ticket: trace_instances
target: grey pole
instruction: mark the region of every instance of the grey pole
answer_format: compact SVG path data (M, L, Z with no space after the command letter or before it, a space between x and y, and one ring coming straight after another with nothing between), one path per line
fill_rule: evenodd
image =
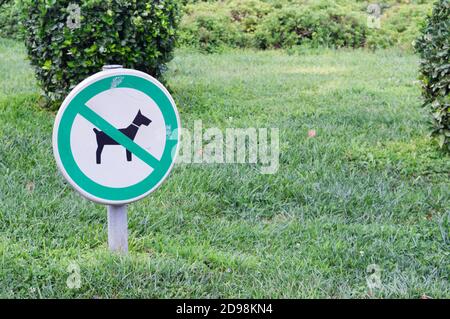
M127 213L127 205L107 205L108 223L108 245L110 251L119 253L124 254L128 254L128 236ZM123 65L103 65L103 71L108 70L117 69L121 69Z
M108 244L110 251L124 254L128 254L128 237L127 214L127 205L107 205L108 221Z

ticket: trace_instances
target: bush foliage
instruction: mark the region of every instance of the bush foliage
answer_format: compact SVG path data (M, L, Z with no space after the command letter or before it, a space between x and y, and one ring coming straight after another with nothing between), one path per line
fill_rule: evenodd
M392 46L398 46L405 49L410 49L412 40L418 36L420 25L430 7L433 0L388 0L381 2L381 28L370 28L367 22L369 1L347 0L242 0L220 1L203 1L187 0L180 30L180 44L187 46L193 46L208 52L213 52L225 47L284 48L300 45L335 47L366 47L371 49L384 48Z
M16 39L20 39L22 38L20 14L21 9L19 0L0 0L0 37L11 38Z
M354 15L342 11L337 8L330 7L305 10L301 7L290 6L273 11L266 16L256 30L255 38L258 48L284 48L299 45L306 43L314 47L325 46L338 48L343 47L360 47L364 46L367 30L366 23Z
M432 14L428 18L422 29L422 33L415 43L415 47L421 58L420 69L421 75L422 91L424 99L424 106L428 107L432 113L433 129L433 134L438 137L440 146L450 151L450 97L449 93L450 89L450 0L439 0L434 6Z
M185 6L185 19L182 20L180 28L184 31L180 33L180 37L179 42L186 46L195 47L207 52L213 52L223 47L228 47L245 46L241 38L242 34L237 25L232 23L232 18L224 11L224 7L220 4L201 3L195 7L189 6Z
M101 70L104 64L119 64L146 72L156 77L160 77L165 69L165 63L171 59L175 41L175 33L178 21L178 9L176 0L139 0L88 0L80 3L80 20L75 19L69 5L74 2L70 0L27 0L24 4L24 25L26 29L26 45L31 63L35 69L37 77L46 97L47 105L52 107L58 105L73 87L88 76Z

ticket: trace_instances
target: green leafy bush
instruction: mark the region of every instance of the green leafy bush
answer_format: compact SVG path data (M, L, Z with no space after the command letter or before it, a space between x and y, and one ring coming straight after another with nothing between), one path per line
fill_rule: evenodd
M364 46L367 29L365 22L356 16L331 6L329 7L313 8L306 10L298 6L288 6L273 11L266 17L258 27L256 33L256 41L259 48L282 48L290 47L307 43L315 47L320 46L337 47L360 47Z
M381 20L381 29L371 29L368 38L368 42L374 45L368 45L369 47L376 48L383 48L393 46L408 50L412 48L412 43L418 36L420 31L420 27L426 17L426 14L429 10L429 4L408 4L410 5L397 6L393 6L384 11Z
M72 0L25 0L24 11L24 25L26 29L26 45L31 63L35 69L38 80L44 91L47 106L53 107L59 104L72 88L86 77L101 70L104 64L119 64L146 72L156 77L160 77L165 69L165 63L171 59L175 41L176 28L179 20L177 0L87 0L80 3L80 20L75 11L71 9Z
M301 3L292 5L288 3L272 3L259 0L234 0L226 2L207 2L191 3L186 5L180 33L180 45L196 47L208 52L212 52L224 46L233 47L284 48L298 45L308 41L317 46L348 47L360 47L364 45L366 30L366 21L351 11L326 1L317 1L314 5Z
M20 13L21 15L21 8L19 0L7 0L2 3L2 0L0 0L0 37L10 38L15 39L21 39L22 37Z
M440 146L450 151L450 97L449 93L450 89L450 0L439 0L435 5L432 13L427 19L415 44L415 47L421 58L420 69L421 74L420 79L422 83L422 92L424 99L424 105L431 110L433 123L433 134L438 137Z
M383 28L381 29L369 29L368 32L365 47L366 47L373 50L378 49L383 49L391 47L396 43L396 39L395 34L389 30L385 29L387 28Z
M201 3L194 6L188 4L184 9L184 18L180 24L179 43L184 46L194 47L206 52L215 52L219 51L224 47L240 47L245 46L244 43L245 34L241 33L237 24L234 23L229 13L229 8L221 4Z
M378 4L382 10L380 29L369 28L368 21L368 5L372 2L359 0L243 0L217 1L183 0L186 4L181 29L180 44L186 46L193 46L207 52L213 52L223 47L283 48L297 46L360 47L375 49L396 46L402 49L410 50L412 40L417 37L421 21L425 18L433 0L385 0Z
M230 12L233 21L239 23L241 31L248 33L253 33L256 29L258 25L265 16L272 11L273 7L269 4L258 0L235 0L229 2Z

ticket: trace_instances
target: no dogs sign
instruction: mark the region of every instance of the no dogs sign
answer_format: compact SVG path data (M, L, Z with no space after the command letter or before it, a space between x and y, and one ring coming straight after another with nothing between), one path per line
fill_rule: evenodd
M74 188L89 199L103 204L120 205L135 201L147 195L157 188L168 175L174 163L178 151L180 132L180 121L174 101L164 86L151 76L139 71L121 68L102 71L88 78L75 87L64 101L56 117L53 133L53 149L57 164L63 175Z

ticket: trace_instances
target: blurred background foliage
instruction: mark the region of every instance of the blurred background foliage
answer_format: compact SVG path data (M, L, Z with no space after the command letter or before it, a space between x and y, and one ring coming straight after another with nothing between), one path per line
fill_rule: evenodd
M271 48L290 48L299 46L310 47L329 47L333 48L348 47L362 47L372 49L392 47L399 47L406 50L411 50L413 40L418 36L421 25L432 7L433 0L386 0L382 1L340 0L231 0L224 1L216 0L203 1L196 0L181 0L183 14L178 36L178 46L194 47L206 52L216 52L229 47L266 49ZM19 16L23 0L0 0L0 37L21 38L21 24ZM372 28L368 23L369 12L368 8L372 3L380 6L380 28Z
M339 47L364 47L372 49L391 47L395 46L407 50L412 50L412 42L418 35L420 27L432 6L433 0L394 0L382 1L338 0L241 0L219 1L197 1L189 0L184 2L184 11L179 34L179 43L183 46L192 46L208 52L218 51L225 47L250 47L262 49L271 48L289 48L297 46L341 48ZM369 6L374 4L380 7L380 28L374 28L367 22L370 15Z

